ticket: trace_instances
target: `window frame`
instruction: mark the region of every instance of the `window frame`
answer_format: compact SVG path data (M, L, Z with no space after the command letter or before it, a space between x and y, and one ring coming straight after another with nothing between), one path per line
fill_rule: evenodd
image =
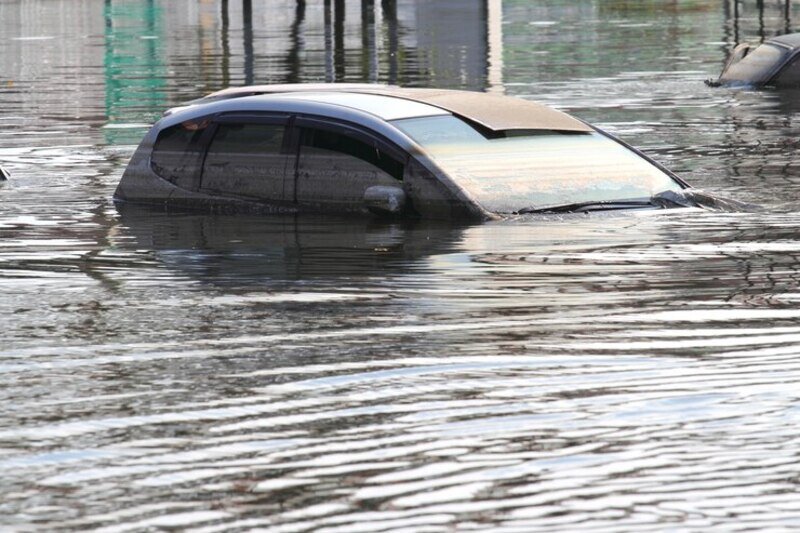
M220 125L227 124L253 124L284 125L284 134L279 154L291 156L290 148L292 144L291 136L293 116L285 113L270 112L232 111L209 116L210 124L208 128L210 132L200 141L204 141L202 156L196 181L196 190L201 191L206 163L209 151ZM282 177L285 181L288 176ZM235 195L235 190L230 192Z
M314 128L351 137L386 153L403 165L403 175L408 164L411 154L377 132L368 128L352 123L331 118L297 114L293 119L291 139L293 143L292 151L298 159L302 156L302 136L301 128ZM395 178L400 183L404 182L402 178Z
M160 178L168 182L177 187L187 190L195 191L199 190L200 178L206 157L208 146L212 137L216 130L216 127L212 120L213 115L208 115L177 123L161 129L158 133L154 142L148 158L148 164L150 171ZM184 177L184 180L190 183L191 187L184 187L178 184L176 180L170 179L164 176L158 171L154 162L154 157L156 156L158 144L165 132L181 126L186 122L202 122L209 121L209 123L197 139L193 147L190 143L188 146L196 151L199 159L197 166L192 174Z
M201 191L206 161L211 145L219 127L224 124L260 124L283 125L285 129L280 153L294 159L294 167L283 179L293 181L295 194L294 203L297 203L296 192L296 183L302 148L302 128L315 128L351 137L383 152L402 164L403 170L400 178L387 174L402 184L410 161L414 156L383 135L372 129L356 123L331 117L318 115L272 111L230 111L196 117L188 120L192 122L210 121L193 148L200 154L197 168L192 176L185 178L192 186L180 188L196 192ZM163 132L173 127L178 127L182 123L177 123L160 130L150 154L150 169L159 177L177 186L175 182L164 177L155 170L152 160L159 138ZM385 171L376 166L377 170Z

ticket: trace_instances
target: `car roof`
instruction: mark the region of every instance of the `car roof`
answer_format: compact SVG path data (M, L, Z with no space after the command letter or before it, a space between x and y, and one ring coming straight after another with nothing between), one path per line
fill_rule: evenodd
M770 38L767 42L770 43L775 43L792 48L800 47L800 33L794 33Z
M356 109L373 114L387 120L442 114L441 109L493 131L514 130L545 130L591 132L592 128L583 122L555 109L520 98L478 92L442 89L404 88L395 86L371 84L284 84L235 87L214 93L191 103L198 104L247 96L268 95L283 96L306 101L332 104Z
M443 109L415 101L366 93L351 93L345 92L323 91L321 92L298 92L273 95L257 96L253 98L293 99L308 102L322 103L351 108L369 113L387 121L401 119L450 114Z

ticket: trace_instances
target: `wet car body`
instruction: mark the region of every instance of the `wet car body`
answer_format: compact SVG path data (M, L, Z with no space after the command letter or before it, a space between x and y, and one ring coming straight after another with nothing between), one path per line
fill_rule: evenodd
M491 219L513 214L644 209L695 206L685 182L639 152L597 128L564 113L521 99L480 93L434 89L409 89L377 85L295 85L244 87L226 90L171 110L149 131L133 156L115 193L115 201L220 211L373 213L383 215L453 219Z
M718 79L706 82L712 86L742 86L754 88L768 87L779 88L800 88L800 32L771 38L756 47L750 44L740 44L732 52Z

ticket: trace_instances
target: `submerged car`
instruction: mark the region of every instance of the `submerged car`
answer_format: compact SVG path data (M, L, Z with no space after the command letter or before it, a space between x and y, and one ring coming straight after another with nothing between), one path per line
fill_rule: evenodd
M712 86L729 85L757 88L764 87L787 88L795 88L800 87L800 32L771 38L759 45L741 44L734 49L718 79L706 82Z
M476 92L430 89L413 89L376 85L328 85L247 86L223 91L170 110L147 134L132 158L114 195L117 201L217 210L283 212L357 212L410 217L491 219L513 214L660 208L694 206L700 203L688 185L656 162L607 133L565 113L522 99Z

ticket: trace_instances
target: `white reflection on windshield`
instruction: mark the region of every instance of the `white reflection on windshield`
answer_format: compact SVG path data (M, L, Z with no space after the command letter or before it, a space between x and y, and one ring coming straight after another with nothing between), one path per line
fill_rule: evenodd
M426 149L437 163L489 211L510 213L525 208L567 204L576 202L644 199L666 190L681 190L681 186L666 174L634 152L599 133L567 133L548 131L510 132L515 136L489 139L463 121L453 116L437 116L393 121L396 125Z

